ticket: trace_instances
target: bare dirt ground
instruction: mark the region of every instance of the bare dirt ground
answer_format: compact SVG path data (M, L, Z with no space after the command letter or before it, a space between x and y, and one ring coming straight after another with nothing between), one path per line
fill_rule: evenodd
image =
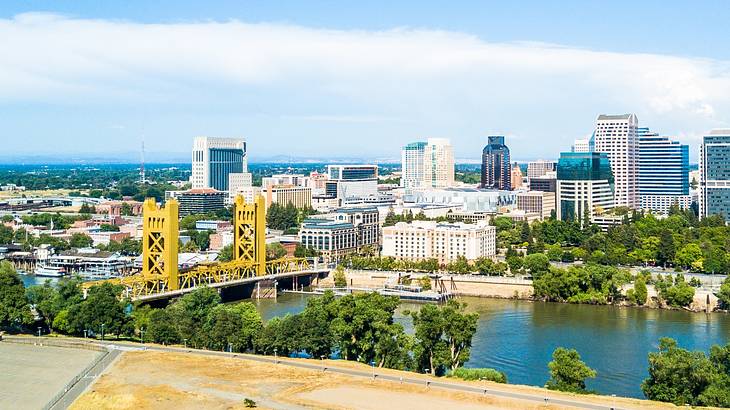
M297 368L281 364L277 365L224 357L213 357L197 354L145 351L127 352L83 395L72 405L71 409L144 409L175 410L204 408L209 409L244 409L244 398L254 400L259 408L280 409L427 409L557 409L566 407L496 397L473 393L461 393L435 388L384 381L373 381L365 378ZM501 385L490 383L488 388L516 392L545 395L552 398L577 399L602 405L636 409L661 409L675 406L638 400L595 396L575 396L524 386ZM327 366L345 367L368 371L368 366L350 362L325 361ZM413 377L429 378L423 375L379 369L378 372ZM478 382L478 386L485 386L484 382ZM448 382L458 383L450 378Z

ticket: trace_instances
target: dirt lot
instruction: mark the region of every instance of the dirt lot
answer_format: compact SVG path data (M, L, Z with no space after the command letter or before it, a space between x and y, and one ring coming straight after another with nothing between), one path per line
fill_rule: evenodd
M277 365L223 357L212 357L196 354L139 351L125 353L90 389L73 404L72 409L199 409L231 409L244 408L244 398L254 400L259 408L284 409L382 409L557 409L562 407L517 400L511 400L469 393L458 393L434 388L383 381L374 381L363 378L296 368L282 364ZM606 405L617 405L623 408L656 409L674 407L636 400L601 397L581 398ZM489 388L567 398L573 397L524 386L513 386L490 384ZM344 363L340 361L327 361L327 366L355 368L368 371L369 367L355 363ZM385 372L411 377L415 374L383 370Z
M98 356L99 352L94 351L47 346L40 346L0 342L0 409L40 409L69 382Z

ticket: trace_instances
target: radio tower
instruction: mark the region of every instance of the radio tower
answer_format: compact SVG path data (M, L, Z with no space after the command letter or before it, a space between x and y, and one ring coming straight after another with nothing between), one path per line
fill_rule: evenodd
M142 141L141 148L141 158L140 179L140 183L143 184L146 182L145 167L145 154L144 141Z

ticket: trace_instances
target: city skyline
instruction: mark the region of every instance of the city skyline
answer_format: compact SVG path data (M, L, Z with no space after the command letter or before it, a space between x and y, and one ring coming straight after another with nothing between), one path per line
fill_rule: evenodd
M597 115L635 113L641 125L690 145L690 160L695 163L701 137L714 128L729 127L725 114L730 108L730 78L727 52L710 39L715 31L702 24L722 17L724 9L711 7L667 10L649 5L633 8L629 21L655 17L657 28L600 34L592 33L589 24L606 17L598 7L574 5L570 10L584 19L556 18L558 12L536 4L517 6L455 4L452 10L474 12L469 18L447 14L439 20L436 6L426 5L415 13L403 4L382 20L369 18L379 6L359 7L361 18L333 8L315 19L320 3L304 13L252 5L221 4L208 10L186 3L177 8L129 6L28 2L0 5L0 34L15 40L3 46L0 95L4 156L42 155L87 156L132 152L144 141L152 163L157 153L185 155L188 141L200 135L240 135L250 143L251 160L278 156L298 158L330 157L397 158L402 144L432 137L451 139L456 160L477 159L489 135L506 135L515 160L557 159L561 151L568 151L573 140L591 134ZM688 24L669 34L659 28L684 12ZM529 14L543 13L553 23L541 23L527 30ZM703 31L678 42L701 23ZM479 16L495 26L476 24Z

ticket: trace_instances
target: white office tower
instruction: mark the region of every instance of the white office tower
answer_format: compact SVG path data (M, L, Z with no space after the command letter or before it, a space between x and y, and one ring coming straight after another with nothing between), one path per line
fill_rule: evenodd
M554 161L536 160L538 161L529 162L527 169L527 175L528 179L543 177L550 172L556 171L556 164Z
M596 128L593 136L594 152L607 153L614 178L614 184L615 206L626 206L633 209L638 209L639 205L638 184L638 159L639 151L637 131L638 127L638 120L635 114L624 114L622 115L599 115L596 122Z
M590 139L575 139L572 148L572 152L583 153L587 152L591 152L591 146Z
M401 186L409 190L415 188L441 188L454 186L454 159L453 148L448 139L438 138L430 138L425 142L417 142L406 145L402 150L402 167Z
M192 152L192 169L191 182L193 188L210 188L222 191L229 191L230 174L247 174L247 165L246 142L241 138L229 138L195 137ZM250 174L247 176L243 175L234 179L243 183L250 180Z

